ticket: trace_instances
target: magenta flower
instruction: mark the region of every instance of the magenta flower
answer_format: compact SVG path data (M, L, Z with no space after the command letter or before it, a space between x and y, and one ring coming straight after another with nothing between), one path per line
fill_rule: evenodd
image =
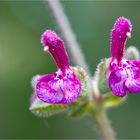
M109 68L109 73L110 71L109 78L109 86L113 93L117 96L118 96L122 97L126 95L126 91L130 92L131 93L135 93L140 92L140 60L126 60L124 57L124 50L125 44L127 37L130 37L131 33L132 26L129 20L123 17L120 17L116 22L112 31L111 49L112 57Z
M81 85L77 77L74 72L73 72L69 66L69 61L67 53L64 47L64 43L63 42L53 31L49 30L46 30L42 36L42 42L44 47L44 51L48 51L51 54L55 61L57 66L58 66L58 71L54 73L41 76L37 79L38 81L36 87L36 93L38 97L38 98L47 103L54 104L67 104L71 102L77 98L80 93L81 89Z

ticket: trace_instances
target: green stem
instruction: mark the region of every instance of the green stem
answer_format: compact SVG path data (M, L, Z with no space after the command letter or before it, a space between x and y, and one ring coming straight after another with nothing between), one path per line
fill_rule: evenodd
M98 132L101 139L106 140L115 140L115 135L114 131L111 126L110 124L110 120L109 122L106 112L104 108L99 108L95 111L96 110L91 110L91 112L90 112L93 117L94 119L95 117Z

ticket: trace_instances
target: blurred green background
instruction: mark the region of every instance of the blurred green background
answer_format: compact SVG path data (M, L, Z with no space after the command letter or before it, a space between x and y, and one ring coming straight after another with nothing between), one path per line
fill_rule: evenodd
M43 53L40 38L42 32L49 28L55 30L58 34L59 32L54 23L53 17L45 5L43 1L6 1L0 1L0 138L97 138L95 122L88 116L79 120L68 120L65 112L46 119L38 118L29 111L30 101L30 97L33 91L30 84L31 79L34 75L38 74L51 73L56 71L56 67L50 55ZM81 48L85 54L88 63L92 72L93 73L101 58L106 57L110 57L110 35L111 29L116 19L120 16L124 16L130 19L133 25L132 38L129 39L126 46L134 45L140 48L140 2L136 1L135 2L107 1L62 1L67 15L81 45ZM139 109L140 105L140 94L133 95L129 93L127 102L120 106L109 110L108 114L111 120L112 125L117 133L117 138L140 138L140 113Z

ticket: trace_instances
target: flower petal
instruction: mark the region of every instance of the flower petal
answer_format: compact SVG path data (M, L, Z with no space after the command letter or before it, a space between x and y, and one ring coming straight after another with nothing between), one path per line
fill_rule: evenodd
M126 40L132 29L132 26L129 20L123 17L122 17L118 18L118 19L115 24L112 31L111 47L112 56L116 58L117 58L118 62L119 61L122 59L123 55L123 53L125 45Z
M80 83L79 82L76 78L76 77L72 79L70 79L66 78L68 79L63 79L63 82L62 80L60 86L62 90L65 94L65 95L62 102L63 104L67 104L71 102L77 98L80 93L81 87Z
M60 70L65 71L65 69L69 67L69 60L68 55L64 46L64 43L62 39L61 41L61 39L56 33L51 30L48 30L44 32L42 36L41 41L43 45L50 53L54 59L59 69L62 69Z
M43 79L40 79L37 85L36 90L36 91L38 98L45 102L52 104L54 104L58 103L62 101L64 95L63 94L63 93L60 88L59 84L59 80L55 80L54 78L55 78L52 74L50 75L46 75L41 78Z
M131 78L127 79L126 83L125 84L127 88L128 92L133 93L135 93L140 92L140 78L134 79L129 79Z
M126 72L127 70L128 77L125 83L125 85L128 91L131 92L140 92L140 61L139 60L133 61L135 60L131 61L127 61L130 63L130 67L127 67Z
M121 69L118 69L118 70L111 72L109 79L109 86L114 94L117 96L118 96L122 97L126 95L126 89L124 84L125 82L126 77L126 73L125 70Z
M38 98L45 102L52 104L67 104L71 102L77 98L80 93L81 87L81 86L75 74L70 72L70 74L68 74L63 77L60 76L60 78L58 73L51 74L42 76L42 78L40 78L38 83L37 86L36 91Z

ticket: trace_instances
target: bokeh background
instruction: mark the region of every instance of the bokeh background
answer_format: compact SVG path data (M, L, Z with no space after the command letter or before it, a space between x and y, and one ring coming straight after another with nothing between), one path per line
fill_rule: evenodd
M53 60L49 54L43 53L40 38L42 32L49 28L55 30L58 34L59 32L54 23L53 17L45 5L43 1L0 1L0 138L74 138L97 138L95 122L88 116L79 120L68 120L65 112L45 119L38 118L29 111L30 101L30 97L33 91L30 84L31 79L34 75L38 74L51 73L57 70ZM100 61L101 58L110 57L110 35L111 29L116 19L120 16L124 16L130 19L133 25L132 38L129 39L126 46L135 45L140 49L140 2L136 1L123 1L68 1L61 1L65 9L65 11L71 23L73 29L84 53L88 64L89 64L91 72L94 73L96 66ZM108 114L111 120L112 125L117 133L117 138L140 138L140 94L133 95L129 93L127 102L120 106L109 110Z

